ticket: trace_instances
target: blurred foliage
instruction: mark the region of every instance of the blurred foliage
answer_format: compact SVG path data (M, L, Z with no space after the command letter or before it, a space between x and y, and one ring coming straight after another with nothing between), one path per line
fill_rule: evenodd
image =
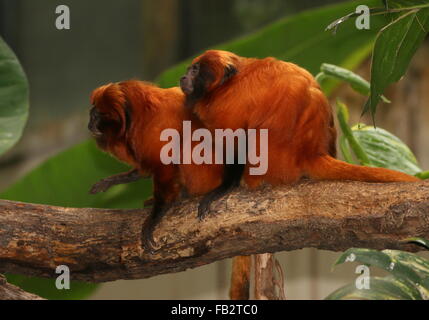
M364 79L360 76L349 70L332 64L323 63L320 69L320 73L316 76L316 80L321 84L323 90L326 91L324 87L324 80L331 78L346 82L356 91L362 95L369 96L371 91L370 87L370 83ZM382 96L383 101L386 103L391 103L386 97Z
M151 195L151 182L147 179L129 184L114 186L109 192L92 195L88 193L94 183L108 176L129 170L130 168L98 149L93 141L88 141L71 148L49 159L36 168L10 188L1 194L0 198L11 200L68 207L120 208L141 208L145 199Z
M29 101L29 95L28 82L25 74L18 60L15 55L0 36L0 155L12 147L20 138L28 117Z
M358 163L362 165L387 168L404 172L411 175L415 175L421 178L425 178L426 174L419 166L415 156L405 143L404 143L397 137L384 129L366 125L362 123L357 124L350 128L348 122L349 115L347 107L344 103L337 101L337 115L338 121L342 134L340 138L340 149L345 160L350 163ZM364 95L368 95L371 90L370 84L364 79L349 70L334 65L326 64L322 64L320 73L318 74L317 79L322 86L327 77L332 77L343 81L350 84L355 91Z
M380 1L372 0L365 1L352 1L307 11L280 20L252 34L230 42L216 46L216 49L227 50L242 56L262 58L270 56L296 63L307 69L315 75L318 71L322 63L332 63L353 70L364 58L368 57L376 34L389 21L383 16L373 16L371 30L359 30L352 24L344 25L335 35L325 31L325 27L331 22L346 12L353 11L358 4L376 5ZM163 87L177 86L178 80L183 74L191 59L179 64L160 75L157 82ZM325 86L328 90L333 88L333 82Z
M378 35L375 44L371 67L371 84L372 88L370 97L364 111L364 112L369 110L374 117L374 115L382 93L389 85L399 80L405 73L412 58L429 31L429 4L427 0L415 1L395 1L393 0L388 2L391 8L403 8L412 6L416 4L426 5L425 9L412 10L412 9L399 13L393 13L392 16L395 20L385 27Z
M17 275L7 274L6 277L8 282L13 284L28 292L36 294L41 297L52 300L81 300L87 298L93 294L99 286L99 284L71 281L69 290L60 290L56 288L56 278L49 279L33 277L29 277L21 275Z
M390 273L390 275L383 278L377 277L369 277L369 288L358 289L355 283L350 284L343 287L330 294L326 299L330 300L347 299L389 300L429 300L429 260L423 258L415 254L397 250L385 250L381 251L368 249L352 248L342 254L333 265L336 266L345 262L358 262L367 266L374 266ZM411 238L404 241L418 244L429 249L429 240L421 238Z
M385 26L378 32L372 56L371 71L371 89L370 96L364 108L363 113L369 111L374 118L377 106L385 89L391 84L399 80L405 73L412 58L429 31L429 4L427 0L390 0L384 2L381 8L382 2L377 3L379 8L371 8L371 28L375 15L383 15L389 19ZM336 20L328 26L328 28L337 31L339 25L357 14L352 10L353 12Z
M235 0L234 3L234 10L238 19L244 30L252 30L257 26L261 26L272 21L274 17L279 16L283 12L289 12L293 9L293 5L291 2L282 0Z
M346 161L351 163L355 163L351 155L353 151L358 163L362 165L387 168L403 172L412 175L416 175L423 172L419 166L415 156L405 143L404 143L397 137L391 133L381 128L376 128L373 126L368 126L362 123L357 124L350 128L347 122L348 116L347 107L339 101L337 104L337 114L341 130L345 139L340 138L340 148Z

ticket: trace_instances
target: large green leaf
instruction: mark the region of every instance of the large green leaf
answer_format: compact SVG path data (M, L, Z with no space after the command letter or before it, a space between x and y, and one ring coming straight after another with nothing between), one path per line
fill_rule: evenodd
M391 84L399 80L404 74L414 54L424 39L429 30L429 8L411 10L400 15L395 14L395 20L382 29L377 37L375 44L372 61L371 72L371 94L365 107L364 112L370 110L372 115L374 115L379 101L384 90ZM391 3L399 4L395 1ZM414 4L409 3L410 6Z
M380 277L370 277L369 281L370 285L370 289L357 289L354 283L345 286L331 293L326 299L329 300L422 300L422 295L411 283L405 280L392 277L378 278Z
M414 155L407 145L400 140L399 138L387 131L381 128L374 128L374 126L367 126L363 124L358 124L352 127L353 135L365 152L373 166L387 168L399 171L412 175L422 171Z
M373 266L377 267L386 271L395 276L409 281L414 284L420 284L423 279L419 275L413 268L397 259L396 256L389 255L389 251L381 251L369 249L361 248L351 248L344 252L337 260L334 265L335 266L343 263L347 261L354 262L359 262L366 265Z
M427 178L428 172L423 172L419 166L416 158L408 146L397 137L384 129L378 128L360 123L350 128L348 124L348 110L345 104L337 100L337 114L338 122L342 132L342 136L340 136L340 149L345 160L350 163L355 163L354 159L352 155L352 150L361 165L387 168L403 172L423 179Z
M51 158L38 167L1 195L4 199L71 207L123 208L138 208L143 206L143 200L151 194L151 182L147 179L132 184L116 186L107 192L92 196L88 192L92 184L107 176L128 170L129 168L97 149L92 141L88 141ZM44 279L28 277L17 275L8 275L7 277L10 282L21 287L25 290L49 299L83 299L90 295L99 285L71 281L71 290L56 290L54 279Z
M317 75L316 79L317 79L321 85L323 81L328 78L332 78L349 83L352 88L359 93L363 95L369 96L370 92L370 83L366 80L352 71L332 64L323 63L321 67L321 72ZM382 96L383 101L387 103L391 103L388 99Z
M307 11L300 14L285 18L253 34L234 41L216 46L216 49L227 50L246 57L261 57L271 56L296 63L307 69L314 74L318 73L321 63L331 63L352 69L369 55L376 33L389 21L383 16L372 17L370 30L358 30L353 23L345 24L335 35L325 31L325 27L338 17L355 10L356 6L363 4L371 6L377 5L380 1L352 1ZM177 85L178 80L191 60L187 60L173 68L169 69L160 76L158 81L161 86L166 87Z
M356 288L355 284L349 284L335 291L327 299L429 299L429 260L423 258L415 254L397 250L387 250L379 251L370 249L352 248L343 253L335 262L334 266L347 262L358 262L370 266L375 266L384 270L390 273L389 277L381 278L370 278L370 288L360 290ZM410 241L410 238L403 241Z
M142 208L144 199L151 195L151 180L144 180L134 183L116 186L107 192L92 196L88 192L92 184L105 177L129 170L129 168L112 157L100 151L93 141L87 141L55 156L45 162L3 193L0 197L4 199L61 206L70 207L120 208Z
M95 292L100 285L91 283L72 281L70 284L70 290L58 290L55 283L57 279L50 279L30 277L19 275L14 275L8 274L6 277L9 283L15 284L25 291L36 294L46 299L57 300L80 300L88 297Z
M391 259L393 261L400 261L400 263L406 265L411 268L418 273L421 277L426 278L424 277L429 277L429 261L415 254L403 251L397 250L383 250L383 253L387 254Z
M16 57L12 51L0 36L0 155L13 146L20 138L28 117L29 102L28 101L28 82L23 70Z

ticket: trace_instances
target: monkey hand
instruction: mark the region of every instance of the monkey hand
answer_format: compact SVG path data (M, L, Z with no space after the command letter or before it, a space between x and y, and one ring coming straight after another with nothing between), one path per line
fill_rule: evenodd
M151 254L154 254L156 250L156 248L155 250L156 244L153 237L154 226L149 224L148 224L143 227L141 238L143 250Z
M145 252L152 254L154 254L156 250L156 244L153 237L154 230L161 220L164 215L170 207L172 203L167 204L157 201L155 197L153 204L152 210L149 216L145 222L142 227L142 231L141 236L142 246Z
M203 198L199 204L198 209L198 219L201 221L205 219L210 213L210 205L212 201L212 199L208 198Z
M111 187L117 184L112 181L108 179L110 178L105 178L107 179L103 179L96 183L92 186L89 192L91 194L97 194L101 192L105 192Z

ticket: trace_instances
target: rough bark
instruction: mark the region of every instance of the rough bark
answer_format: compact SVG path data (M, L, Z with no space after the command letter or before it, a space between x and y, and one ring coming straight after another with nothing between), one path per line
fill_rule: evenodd
M274 254L271 254L259 254L254 256L255 264L254 262L255 279L254 298L257 300L285 300L284 286L284 282L283 272L279 263Z
M7 283L6 278L2 275L0 273L0 300L44 300L44 299L36 295L26 292L19 288L13 285Z
M350 247L386 248L416 250L417 246L400 244L399 240L411 236L429 237L429 182L379 184L352 182L317 182L305 181L293 186L266 188L255 191L239 190L212 204L213 215L199 223L196 216L197 200L186 200L171 208L153 235L160 248L154 255L142 251L140 238L141 227L149 210L114 210L65 208L5 201L0 201L0 271L55 278L55 267L63 264L69 266L72 279L99 282L121 279L145 278L161 274L177 272L234 256L274 252L312 247L340 252Z

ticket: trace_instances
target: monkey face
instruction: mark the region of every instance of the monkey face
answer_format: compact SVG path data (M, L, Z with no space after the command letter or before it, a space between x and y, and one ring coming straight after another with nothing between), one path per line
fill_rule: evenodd
M93 106L90 110L90 119L88 124L88 128L94 138L100 138L103 134L101 130L101 122L102 124L101 116L100 112L94 107Z
M200 69L200 64L198 63L194 63L187 69L187 73L180 79L180 86L182 90L186 95L190 95L194 92L196 83L197 82L199 81L201 77L199 77Z
M125 130L126 123L124 114L125 114L123 103L125 103L122 98L122 92L118 91L115 84L104 86L93 91L91 99L93 106L90 110L90 114L88 128L92 135L96 140L97 144L102 148L105 148L109 141L113 141L121 138Z
M120 134L122 126L121 120L117 118L108 113L103 113L95 106L90 109L90 120L89 118L88 128L92 135L95 139L97 143L101 148L105 149L109 141L113 141L116 138L120 138Z
M192 65L188 68L186 73L180 80L180 87L187 97L195 101L203 97L207 93L212 91L221 86L225 83L237 73L237 67L233 64L232 59L224 59L223 56L232 54L222 51L211 50L194 60Z
M88 124L88 128L94 138L100 138L106 135L114 135L118 134L122 126L121 121L118 117L116 117L109 113L101 113L95 106L90 109L90 119Z

